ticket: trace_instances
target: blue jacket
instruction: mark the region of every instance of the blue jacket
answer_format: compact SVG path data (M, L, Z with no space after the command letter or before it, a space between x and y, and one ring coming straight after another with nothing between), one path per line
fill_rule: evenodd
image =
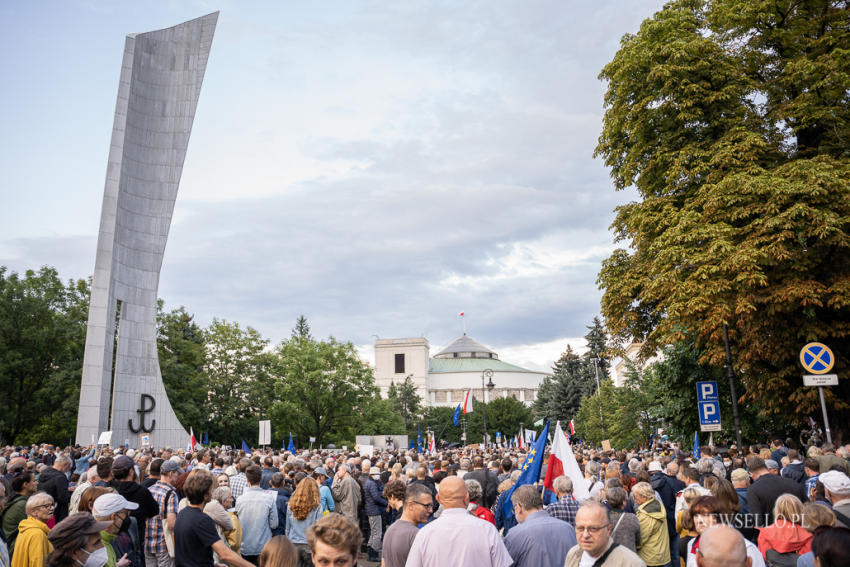
M388 504L387 500L382 495L382 487L379 482L374 479L370 478L364 485L365 499L365 511L367 516L377 516L381 515Z
M281 489L277 489L276 506L278 517L278 526L272 530L272 536L281 535L285 535L287 511L291 493L288 489L283 488Z
M92 448L88 454L81 454L81 458L75 460L74 474L81 474L87 471L89 467L90 459L94 456L95 452L95 448Z

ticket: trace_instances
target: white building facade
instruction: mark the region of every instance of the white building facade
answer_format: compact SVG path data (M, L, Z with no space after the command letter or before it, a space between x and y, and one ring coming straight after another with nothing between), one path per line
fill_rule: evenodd
M498 354L464 334L435 355L430 358L430 346L426 338L379 339L375 343L375 377L382 396L386 397L390 384L403 382L407 376L411 377L424 404L428 406L454 406L463 401L466 392L471 389L476 399L488 402L493 399L511 397L529 405L535 400L540 384L548 374L527 369L499 360ZM491 380L494 386L491 390L482 386L482 375L484 384ZM487 370L492 371L492 376L484 375Z

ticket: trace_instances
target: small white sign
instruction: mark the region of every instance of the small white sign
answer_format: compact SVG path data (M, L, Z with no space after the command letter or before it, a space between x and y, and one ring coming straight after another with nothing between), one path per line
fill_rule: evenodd
M722 431L722 427L721 424L717 423L718 424L701 424L701 431L703 432L707 432Z
M144 447L149 447L150 445L150 436L148 435L142 435L141 438L141 446Z
M314 437L309 437L309 441L310 443L314 443L316 442L316 438Z
M105 431L100 434L97 443L99 445L110 445L112 435L112 431Z
M259 445L263 446L271 443L271 431L270 420L263 420L259 422Z
M369 457L373 454L374 446L372 445L358 445L357 448L358 452L361 456L365 456Z
M803 375L804 386L838 386L838 374L824 374L822 375Z

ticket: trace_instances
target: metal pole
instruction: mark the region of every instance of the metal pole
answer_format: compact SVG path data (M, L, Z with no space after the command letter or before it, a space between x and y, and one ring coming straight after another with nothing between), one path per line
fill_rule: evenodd
M725 345L727 368L728 377L730 385L730 390L732 401L733 414L736 433L737 447L743 456L742 435L738 405L738 398L736 393L735 378L732 362L731 352L728 335L728 326L724 321L723 326L723 336Z
M485 398L486 394L485 380L485 376L486 372L482 372L482 406L484 426L484 444L486 448L487 442L487 431L486 408L486 402Z
M823 415L824 425L828 443L832 444L831 432L828 420L827 414L827 410L823 388L822 386L818 386L820 401Z
M598 366L599 358L592 358L591 360L594 362L596 379L597 385L597 395L601 394L600 393L600 383L598 371Z

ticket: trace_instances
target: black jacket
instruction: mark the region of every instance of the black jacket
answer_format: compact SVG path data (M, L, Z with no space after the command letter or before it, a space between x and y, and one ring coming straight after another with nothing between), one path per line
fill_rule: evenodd
M464 476L464 480L477 480L481 486L483 494L479 504L489 509L494 505L498 496L498 481L496 475L485 469L479 469L468 473Z
M781 472L781 476L795 481L804 484L806 480L806 477L804 463L800 462L786 465Z
M747 498L750 514L755 516L755 526L764 527L773 523L773 517L772 513L774 505L779 496L786 493L794 494L803 502L807 501L804 485L787 478L767 473L757 479L747 490Z
M56 507L54 514L57 523L67 517L69 512L69 506L71 494L68 490L69 481L65 474L51 467L46 467L40 474L38 485L38 491L43 491L51 495L55 501Z

